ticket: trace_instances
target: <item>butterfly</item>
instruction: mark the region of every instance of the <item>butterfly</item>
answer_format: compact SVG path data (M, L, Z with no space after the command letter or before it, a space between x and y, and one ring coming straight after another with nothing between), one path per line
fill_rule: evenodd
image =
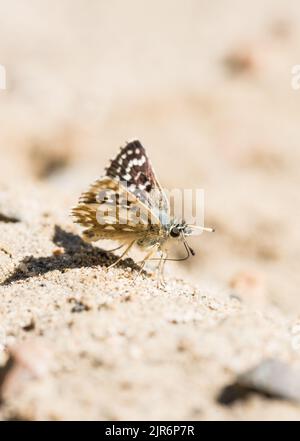
M166 194L157 179L145 149L139 140L132 140L124 146L106 169L105 175L90 186L88 190L81 195L78 205L73 208L71 213L75 222L84 227L83 238L87 243L105 239L118 241L122 244L117 249L125 247L124 251L120 256L109 268L115 265L125 257L134 245L147 252L141 263L138 275L142 272L145 264L149 259L158 261L158 285L164 285L163 268L166 260L184 260L195 254L186 241L186 237L194 234L197 229L208 231L215 231L210 228L200 227L187 224L184 220L178 221L170 215L170 205ZM185 257L178 259L168 259L167 250L167 245L173 238L182 241L186 252ZM154 254L160 256L153 259Z

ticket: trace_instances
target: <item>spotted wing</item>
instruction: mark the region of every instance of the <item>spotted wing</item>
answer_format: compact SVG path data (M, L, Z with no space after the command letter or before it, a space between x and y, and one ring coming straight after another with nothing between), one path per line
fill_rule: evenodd
M153 214L163 223L167 222L169 215L169 204L167 198L156 177L149 159L143 146L139 140L134 140L127 143L126 146L122 147L118 155L112 160L110 165L106 170L106 175L121 182L132 193L142 202L146 205Z
M130 240L137 240L148 234L159 235L160 222L143 202L137 198L135 194L129 191L117 180L107 176L96 181L89 189L89 190L81 195L78 206L74 207L71 213L76 223L80 224L84 227L83 236L85 240L90 242L105 239L125 241Z

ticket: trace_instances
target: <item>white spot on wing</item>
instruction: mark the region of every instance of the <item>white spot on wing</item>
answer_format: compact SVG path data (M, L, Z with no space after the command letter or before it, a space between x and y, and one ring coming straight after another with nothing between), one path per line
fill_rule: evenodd
M146 159L144 155L139 161L138 159L138 164L139 166L143 165L146 161Z

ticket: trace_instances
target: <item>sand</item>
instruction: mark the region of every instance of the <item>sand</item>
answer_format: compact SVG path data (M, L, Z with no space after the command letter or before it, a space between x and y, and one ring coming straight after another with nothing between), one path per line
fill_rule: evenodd
M217 397L242 373L269 357L300 369L299 234L299 126L300 92L291 88L291 67L299 62L299 8L296 1L235 2L175 1L155 2L73 2L65 0L53 3L30 0L24 6L14 0L4 5L0 29L0 63L6 67L8 89L0 91L1 130L0 135L1 170L0 179L0 418L4 420L179 419L204 420L299 419L299 403L253 394L230 405L221 404ZM137 137L144 143L161 182L168 188L205 188L205 223L216 228L215 234L204 234L190 242L197 255L185 263L167 263L165 288L158 288L150 268L132 284L138 267L134 253L111 270L106 270L117 254L105 252L114 244L85 244L68 213L84 189L98 176L126 139Z

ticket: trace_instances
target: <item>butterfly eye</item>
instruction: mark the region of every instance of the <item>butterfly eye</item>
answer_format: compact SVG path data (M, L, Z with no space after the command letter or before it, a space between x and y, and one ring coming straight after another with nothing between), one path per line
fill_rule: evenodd
M171 237L176 238L177 236L178 238L180 234L180 230L177 227L173 227L170 232Z

